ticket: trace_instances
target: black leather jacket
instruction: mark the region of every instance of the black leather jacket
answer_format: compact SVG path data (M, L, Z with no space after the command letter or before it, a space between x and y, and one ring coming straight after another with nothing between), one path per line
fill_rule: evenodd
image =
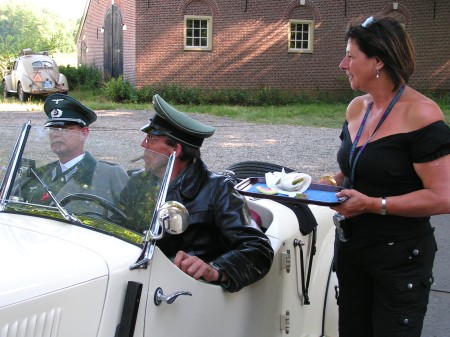
M166 200L174 200L182 203L189 212L189 227L185 232L179 235L166 234L156 245L170 258L174 257L179 249L196 256L206 262L214 262L228 274L231 280L220 285L228 291L234 292L262 278L270 269L274 254L269 239L260 231L250 226L250 217L249 210L244 198L235 191L233 182L229 178L210 172L202 161L198 160L183 171L177 179L170 185ZM135 186L137 177L147 175L147 180L151 180L148 173L143 172L130 178L130 183ZM122 195L127 194L126 187ZM122 202L126 202L123 197Z

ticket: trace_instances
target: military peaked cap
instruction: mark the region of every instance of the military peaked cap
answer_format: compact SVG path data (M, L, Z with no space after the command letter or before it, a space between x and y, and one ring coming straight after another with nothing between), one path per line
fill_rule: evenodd
M97 119L96 113L72 97L64 94L52 94L47 97L44 104L44 110L48 118L45 125L46 127L53 126L61 126L75 124L81 125L82 127L88 126Z
M150 119L150 123L141 128L141 131L150 134L162 134L174 139L179 142L196 148L200 148L204 139L212 136L215 132L215 128L201 123L193 119L182 112L175 109L166 102L157 94L153 98L154 107L156 114Z

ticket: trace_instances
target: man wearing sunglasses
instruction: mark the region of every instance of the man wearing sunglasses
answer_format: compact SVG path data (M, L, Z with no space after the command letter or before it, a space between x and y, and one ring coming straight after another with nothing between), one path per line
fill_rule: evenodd
M48 134L51 151L58 156L58 160L37 168L36 172L39 177L59 201L70 194L81 193L93 194L114 203L118 201L121 191L128 181L128 174L121 166L114 164L96 160L89 152L85 151L85 143L89 135L89 125L97 120L95 112L88 108L72 97L64 94L53 94L48 97L44 104L44 110L48 118L44 126L49 130ZM32 176L20 189L23 198L26 202L50 205L53 201L49 194L36 177ZM75 205L73 204L69 207L73 210ZM95 209L95 205L90 205Z
M198 122L173 108L158 95L154 95L153 103L156 113L147 125L140 129L147 134L141 144L144 150L145 169L133 175L121 195L121 206L131 220L130 225L141 232L148 229L155 201L146 199L146 192L155 187L155 177L162 177L169 156L175 151L176 155L166 200L173 200L182 203L189 212L189 227L184 233L177 235L166 234L157 244L166 256L173 259L176 266L192 277L219 284L227 291L234 292L262 278L270 269L273 257L273 250L269 240L262 231L250 226L251 218L245 199L235 191L233 182L230 178L210 172L201 158L200 149L205 138L211 137L216 129Z

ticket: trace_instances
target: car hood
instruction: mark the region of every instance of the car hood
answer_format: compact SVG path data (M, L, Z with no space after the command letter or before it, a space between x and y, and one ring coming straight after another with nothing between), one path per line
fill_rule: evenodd
M0 307L27 300L31 298L79 284L108 275L109 269L104 256L93 247L89 247L89 242L93 241L92 235L100 235L96 232L65 223L39 218L14 214L0 213L0 270L2 275L0 279ZM83 241L88 243L83 245Z

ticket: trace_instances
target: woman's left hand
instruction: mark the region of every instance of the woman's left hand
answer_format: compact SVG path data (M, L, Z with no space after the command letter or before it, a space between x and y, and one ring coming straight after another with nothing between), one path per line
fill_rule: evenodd
M348 218L356 216L364 213L373 212L374 210L373 206L375 198L369 197L353 189L344 189L336 194L338 198L347 197L347 200L340 204L329 208L333 209Z

